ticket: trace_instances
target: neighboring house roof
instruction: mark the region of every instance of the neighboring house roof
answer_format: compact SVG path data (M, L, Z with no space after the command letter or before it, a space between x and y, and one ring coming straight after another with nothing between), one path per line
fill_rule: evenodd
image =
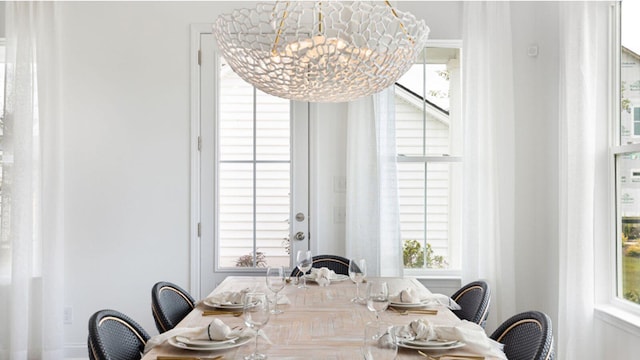
M622 52L625 52L639 60L640 60L640 55L629 49L623 46L622 47Z
M399 97L408 103L412 105L421 111L423 107L423 102L426 106L425 107L427 114L431 116L437 120L449 126L449 111L445 110L434 103L407 88L399 83L395 83L396 87L395 95Z

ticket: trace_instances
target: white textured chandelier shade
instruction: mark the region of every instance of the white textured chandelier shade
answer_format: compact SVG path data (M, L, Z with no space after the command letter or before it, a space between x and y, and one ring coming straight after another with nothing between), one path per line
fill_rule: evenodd
M410 68L425 45L429 30L423 20L417 21L412 14L395 10L388 5L358 1L348 2L329 1L325 2L291 1L272 4L259 3L255 9L238 9L229 14L223 14L216 20L213 31L219 48L230 67L243 79L265 93L292 100L315 102L338 102L349 101L378 92L390 86Z

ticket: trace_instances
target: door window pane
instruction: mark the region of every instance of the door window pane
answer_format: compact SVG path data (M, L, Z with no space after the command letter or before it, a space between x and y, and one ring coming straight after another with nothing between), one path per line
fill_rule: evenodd
M243 81L223 63L221 68L218 134L217 198L218 202L217 240L218 268L259 268L275 265L289 266L290 262L288 248L291 177L291 116L290 101L262 93Z

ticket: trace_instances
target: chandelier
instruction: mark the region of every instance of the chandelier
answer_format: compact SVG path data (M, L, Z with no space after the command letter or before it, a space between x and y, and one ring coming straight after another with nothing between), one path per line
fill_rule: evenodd
M412 14L395 10L388 1L378 5L362 1L341 2L337 1L314 2L304 1L285 1L272 4L258 3L255 9L237 9L230 13L221 15L215 22L213 30L219 49L232 70L243 79L265 93L292 100L315 102L340 102L349 101L378 92L390 86L410 68L425 45L429 30L423 20L418 21Z

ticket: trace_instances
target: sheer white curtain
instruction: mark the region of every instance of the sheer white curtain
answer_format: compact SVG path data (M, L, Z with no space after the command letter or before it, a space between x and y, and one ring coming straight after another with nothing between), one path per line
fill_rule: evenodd
M609 2L587 2L561 2L559 19L560 39L559 117L560 121L560 176L559 295L557 339L558 358L567 360L592 358L594 351L594 325L593 321L595 268L594 245L599 230L595 226L599 210L608 208L606 203L599 203L597 189L607 188L606 177L602 184L598 174L608 174L607 161L607 101L608 97L607 72Z
M495 290L492 294L492 302L487 327L491 331L502 321L515 313L514 246L515 239L514 226L514 173L515 169L513 75L510 4L506 2L465 2L463 9L463 33L464 53L463 58L464 138L463 231L463 283L484 278Z
M58 78L56 52L55 3L6 2L6 103L2 141L2 243L0 257L0 287L3 294L0 309L0 359L63 359L63 311L64 293L63 278L64 264L62 184L62 136L58 107Z
M402 256L400 239L399 210L397 191L397 169L396 162L394 92L392 87L377 94L348 103L347 150L346 236L346 255L350 258L366 258L368 274L372 276L400 276L402 272Z

